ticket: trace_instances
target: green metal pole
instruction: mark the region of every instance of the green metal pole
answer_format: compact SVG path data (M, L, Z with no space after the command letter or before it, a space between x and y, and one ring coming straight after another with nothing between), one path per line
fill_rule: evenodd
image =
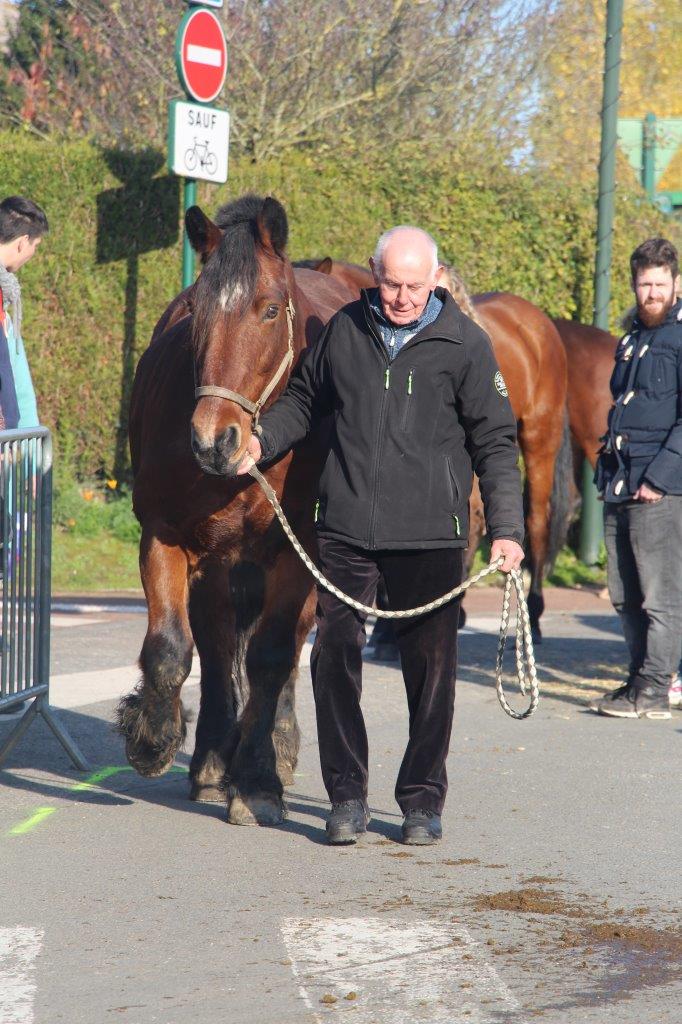
M623 15L623 0L608 0L604 66L597 222L597 239L594 284L595 295L593 325L608 331L609 323L610 275L612 252L617 134L617 114L619 95L619 81ZM602 507L591 479L592 475L588 465L583 475L580 558L588 564L596 564L603 533Z
M650 201L654 202L656 190L655 167L656 133L656 116L650 112L645 118L643 124L642 172L642 185Z
M183 235L182 289L185 289L193 284L195 275L195 255L190 243L187 233L186 228L183 228ZM184 201L183 206L184 214L191 207L196 205L197 197L197 184L196 180L190 179L184 179Z

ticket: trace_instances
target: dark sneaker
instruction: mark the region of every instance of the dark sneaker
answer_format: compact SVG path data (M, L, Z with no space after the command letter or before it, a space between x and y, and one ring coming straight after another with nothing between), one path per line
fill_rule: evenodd
M597 706L598 713L607 717L628 718L646 718L654 720L663 720L672 718L668 698L667 691L660 692L658 687L650 686L644 687L624 687L602 699Z
M601 697L596 697L588 702L587 707L594 712L601 713L600 708L604 705L609 705L614 701L619 702L622 697L626 696L631 686L629 682Z
M350 800L332 804L331 813L326 825L327 838L329 843L334 845L355 843L360 835L366 833L366 828L370 820L369 810L365 802L361 800Z
M434 811L422 809L413 809L405 812L402 828L402 842L407 845L429 845L439 841L442 837L441 817Z

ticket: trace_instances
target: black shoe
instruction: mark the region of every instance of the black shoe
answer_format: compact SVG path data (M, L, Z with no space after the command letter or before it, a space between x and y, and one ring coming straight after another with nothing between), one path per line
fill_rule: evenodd
M442 837L441 817L436 812L423 809L413 809L405 812L402 828L402 841L407 845L429 845L439 841Z
M638 719L645 718L656 720L666 720L672 717L666 690L659 690L657 686L648 685L643 687L631 686L622 687L607 696L597 703L596 709L599 714L609 717Z
M629 682L601 697L596 697L588 702L587 706L592 712L601 713L600 708L604 705L609 704L613 701L619 701L621 697L625 696L631 688L631 683Z
M329 843L334 845L355 843L360 835L365 833L367 825L370 820L370 814L367 805L363 800L355 799L332 804L331 813L326 825L327 838Z

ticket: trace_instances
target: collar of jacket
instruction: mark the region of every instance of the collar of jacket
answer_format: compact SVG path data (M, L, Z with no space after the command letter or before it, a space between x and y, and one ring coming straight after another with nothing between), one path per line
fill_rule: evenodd
M649 327L646 325L636 316L632 325L632 331L639 330L654 330L658 327L671 324L682 322L682 298L678 298L666 315L665 319L659 324Z
M448 341L458 344L463 344L467 319L449 292L445 288L437 287L433 291L443 304L438 317L415 334L406 345L412 345L427 339L436 339ZM378 332L378 326L371 307L370 293L375 289L362 289L361 294L362 306L367 326L374 333Z

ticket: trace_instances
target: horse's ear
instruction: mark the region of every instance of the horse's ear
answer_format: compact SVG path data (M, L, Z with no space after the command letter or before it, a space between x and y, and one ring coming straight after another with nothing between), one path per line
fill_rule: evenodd
M204 264L220 244L222 237L222 232L203 212L198 206L192 206L185 212L185 223L188 237L193 248L199 255Z
M326 275L331 275L332 269L333 261L331 257L326 257L321 260L315 268L317 272L322 273Z
M277 256L282 257L286 248L288 237L288 226L286 214L282 205L275 198L267 197L264 201L257 219L257 224L260 243L266 250L270 250Z

